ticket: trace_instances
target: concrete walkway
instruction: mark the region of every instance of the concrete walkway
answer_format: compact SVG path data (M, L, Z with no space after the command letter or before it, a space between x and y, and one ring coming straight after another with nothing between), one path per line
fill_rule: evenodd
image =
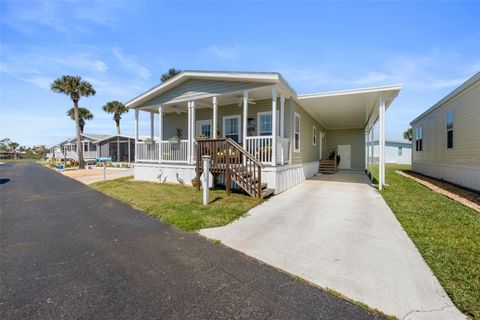
M201 234L209 238L220 240L223 244L305 279L321 287L333 289L352 299L363 302L386 313L402 319L466 319L455 307L385 202L363 173L346 171L331 175L322 175L308 180L251 210L248 216L224 227L200 230Z

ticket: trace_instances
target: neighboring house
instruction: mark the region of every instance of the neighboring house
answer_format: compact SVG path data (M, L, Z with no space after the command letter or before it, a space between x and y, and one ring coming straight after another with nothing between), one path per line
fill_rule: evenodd
M88 163L94 163L98 157L112 158L112 162L133 162L135 158L135 138L123 135L84 134L81 134L82 139L83 153L84 160ZM63 160L66 155L67 160L73 160L78 161L76 137L72 137L63 141L53 147L49 157L54 157ZM144 139L140 139L142 142Z
M340 156L339 169L366 170L365 144L374 123L379 119L380 127L384 129L384 112L400 92L400 86L393 86L303 95L298 95L279 73L184 71L175 77L156 86L128 102L125 106L135 110L135 134L138 140L140 110L149 115L151 135L157 130L160 142L149 145L142 142L137 143L134 173L135 179L144 180L189 183L203 170L197 158L206 154L212 156L212 172L224 176L224 180L232 180L251 195L259 196L260 185L266 185L277 193L284 191L318 172L319 160L326 159L334 149ZM228 171L226 163L234 163ZM155 114L162 114L155 120ZM384 140L384 132L379 136Z
M412 143L408 141L401 141L385 140L385 163L402 164L411 164L412 154ZM373 143L374 146L373 151L373 161L376 165L379 160L379 141L375 140Z
M461 186L480 191L480 71L411 122L413 137L412 170L419 173L439 179L442 179Z

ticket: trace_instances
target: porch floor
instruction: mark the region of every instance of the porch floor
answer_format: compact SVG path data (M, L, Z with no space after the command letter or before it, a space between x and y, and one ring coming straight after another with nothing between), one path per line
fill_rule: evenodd
M402 319L461 319L465 318L455 307L389 208L363 172L341 171L333 175L318 175L275 197L250 211L247 216L223 227L200 230L201 234L209 238L220 240L225 245L303 278L319 286L335 290L350 298L361 302Z

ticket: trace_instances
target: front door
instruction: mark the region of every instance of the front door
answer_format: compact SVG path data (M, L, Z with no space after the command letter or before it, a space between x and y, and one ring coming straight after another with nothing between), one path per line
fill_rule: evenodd
M340 161L338 167L340 169L351 169L351 145L338 145L337 150L338 150L338 154L340 157Z

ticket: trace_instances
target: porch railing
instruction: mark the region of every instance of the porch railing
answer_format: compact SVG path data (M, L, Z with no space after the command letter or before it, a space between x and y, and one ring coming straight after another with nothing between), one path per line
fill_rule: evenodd
M273 164L272 154L273 138L272 136L250 136L246 138L246 150L251 154L259 161L265 164ZM281 164L288 163L289 159L289 148L288 150L289 139L276 136L276 163Z
M162 162L181 163L187 163L188 161L187 157L188 151L188 140L182 140L177 143L173 143L169 141L160 141L160 148L162 158L161 160Z
M158 162L159 158L159 145L157 142L153 143L138 142L136 145L136 161L147 161L145 162L153 161Z

